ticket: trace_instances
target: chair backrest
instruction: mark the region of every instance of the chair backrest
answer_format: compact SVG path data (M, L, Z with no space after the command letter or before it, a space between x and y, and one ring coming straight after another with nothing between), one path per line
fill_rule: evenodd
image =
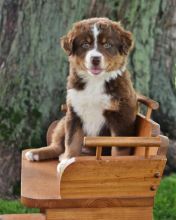
M160 127L157 123L150 119L148 119L143 115L139 113L138 114L136 120L136 126L135 128L136 132L136 136L141 137L155 137L159 135L160 133ZM134 154L139 156L146 155L146 156L151 155L156 155L157 153L158 148L147 148L143 147L139 146L141 147L136 147Z

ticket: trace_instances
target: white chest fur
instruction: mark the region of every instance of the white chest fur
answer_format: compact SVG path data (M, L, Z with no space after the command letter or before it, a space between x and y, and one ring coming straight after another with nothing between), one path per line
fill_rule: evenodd
M86 87L82 90L80 91L73 89L69 89L67 95L67 101L69 101L73 107L75 112L76 112L81 119L83 123L83 127L84 133L85 131L88 136L94 136L98 134L102 127L105 122L105 117L104 119L103 113L104 109L109 106L110 102L110 96L104 93L104 80L97 79L93 77L87 81Z

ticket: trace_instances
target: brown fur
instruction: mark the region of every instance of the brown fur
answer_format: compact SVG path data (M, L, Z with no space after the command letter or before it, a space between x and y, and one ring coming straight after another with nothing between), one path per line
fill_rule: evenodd
M76 23L68 34L61 39L61 45L69 57L70 67L70 73L68 77L67 89L75 88L78 92L84 90L86 83L77 74L78 71L87 71L83 61L87 50L87 49L81 47L82 42L86 41L93 48L93 38L90 30L90 26L96 23L101 30L101 32L98 37L98 49L104 56L107 64L106 69L107 72L120 68L126 63L128 54L132 47L133 43L131 33L123 29L120 24L105 18L94 18L81 21ZM133 135L134 131L134 124L136 116L137 103L136 98L136 94L133 88L128 72L126 70L122 75L105 83L105 93L111 96L111 106L107 109L106 107L103 114L106 120L106 124L102 128L98 135L126 136ZM65 150L64 154L64 158L68 158L80 155L82 151L83 138L86 134L83 132L82 121L69 102L67 104L68 110L64 119L59 122L54 131L52 138L52 143L47 147L34 150L32 152L39 155L39 160L51 158L58 156ZM125 153L120 151L116 148L112 148L112 155L129 154L128 148ZM106 49L102 46L108 41L111 41L114 46L108 49Z

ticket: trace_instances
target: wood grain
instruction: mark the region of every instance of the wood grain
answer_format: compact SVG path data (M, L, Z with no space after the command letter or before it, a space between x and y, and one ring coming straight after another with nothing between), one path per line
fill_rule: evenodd
M99 145L96 149L96 159L99 160L101 159L102 149L101 145L100 147Z
M0 220L46 220L46 218L44 214L7 214L3 215L0 215Z
M160 178L155 178L155 173L158 172L162 175L163 171L166 161L165 157L161 157L157 156L149 159L141 158L130 156L126 157L125 156L121 157L115 157L111 159L107 157L102 157L102 160L96 160L92 157L85 158L79 157L76 158L76 162L69 165L64 171L61 178L60 183L60 194L61 198L99 198L104 197L108 198L113 197L151 197L155 195L156 191L152 191L151 187L155 185L156 189L160 182Z
M22 163L21 182L21 202L25 205L29 207L44 208L73 208L98 207L96 208L127 206L131 207L132 206L153 206L153 197L141 198L137 198L136 196L132 198L113 197L111 198L100 198L102 199L95 198L87 199L89 198L79 199L61 199L59 192L59 181L56 170L58 162L57 160L40 162L30 162L25 159L24 155L26 151L23 151ZM86 157L82 157L79 159L86 159Z
M87 208L67 209L68 210L62 209L57 209L47 210L47 219L50 220L56 220L60 219L65 220L112 220L139 220L152 220L152 207L120 207L118 208L113 207L109 208Z
M97 146L108 147L114 146L123 147L140 147L141 145L149 147L158 147L161 145L161 141L159 136L157 137L85 137L84 140L84 145L87 147L93 147Z
M143 115L139 114L138 115L136 121L136 136L141 137L151 137L151 136L155 137L159 135L160 133L160 128L159 124L158 124L152 120L146 119ZM142 156L146 155L145 154L145 147L141 145L140 147L136 147L135 151L135 155ZM147 153L147 157L149 155L156 155L158 150L158 148L150 147L150 148Z

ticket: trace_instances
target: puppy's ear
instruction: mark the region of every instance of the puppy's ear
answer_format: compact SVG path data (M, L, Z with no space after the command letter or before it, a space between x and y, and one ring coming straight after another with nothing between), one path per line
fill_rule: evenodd
M113 22L112 28L115 32L117 37L118 42L117 46L120 54L123 55L127 55L132 48L133 46L133 40L131 32L124 30L125 29L121 26L120 22Z
M71 55L72 51L72 42L71 38L67 36L63 36L60 40L61 46L67 54L68 56Z
M120 38L119 47L119 51L123 56L123 54L126 55L129 53L133 46L133 41L131 32L127 31L124 31L123 28L121 32L120 30Z

